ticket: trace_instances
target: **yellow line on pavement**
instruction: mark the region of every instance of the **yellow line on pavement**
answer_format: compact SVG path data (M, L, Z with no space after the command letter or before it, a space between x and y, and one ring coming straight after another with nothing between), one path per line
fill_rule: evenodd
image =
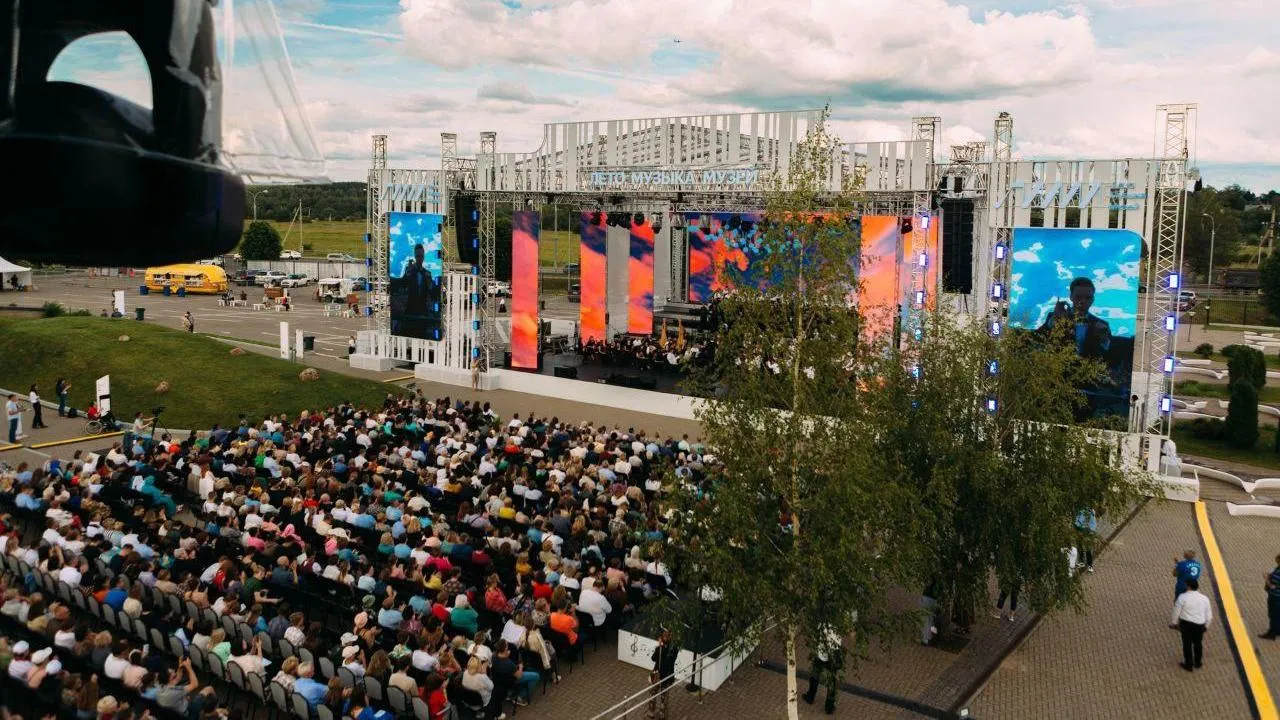
M12 450L22 448L23 445L19 443L17 444L10 444L0 445L0 452Z
M1204 501L1196 501L1195 506L1195 517L1217 585L1219 599L1224 610L1225 622L1229 632L1236 645L1248 687L1260 720L1278 720L1277 707L1259 663L1250 635L1242 617L1224 561L1212 530Z
M91 440L115 437L124 435L124 431L118 431L93 435L89 435L73 438L34 444L26 446L32 449L36 449L71 444Z
M416 379L416 375L408 375L384 380L384 382L392 383L399 382L407 380Z

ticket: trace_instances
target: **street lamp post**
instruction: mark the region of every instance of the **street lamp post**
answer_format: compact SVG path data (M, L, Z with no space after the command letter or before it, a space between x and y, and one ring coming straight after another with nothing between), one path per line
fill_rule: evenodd
M256 222L258 219L257 207L256 203L257 197L260 194L269 192L269 189L261 189L263 190L255 191L251 192L252 203L253 207L253 220Z
M1214 250L1216 235L1216 220L1213 215L1206 213L1200 213L1211 221L1211 242L1210 253L1208 261L1208 286L1212 289Z

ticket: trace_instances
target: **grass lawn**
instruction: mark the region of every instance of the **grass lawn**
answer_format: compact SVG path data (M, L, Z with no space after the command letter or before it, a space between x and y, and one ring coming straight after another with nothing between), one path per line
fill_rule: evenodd
M306 257L324 257L327 253L344 252L358 258L365 257L364 235L366 228L364 221L318 221L301 224L294 224L291 231L288 222L268 221L281 234L284 250L298 249L300 236L302 243L310 247L303 252ZM555 230L543 228L541 232L539 253L541 266L549 267L578 262L580 241L578 235L565 230ZM452 232L449 228L444 239L446 247L454 247Z
M1243 463L1262 467L1280 469L1280 456L1272 451L1276 429L1264 425L1260 427L1260 437L1256 447L1252 449L1239 449L1231 447L1222 442L1195 438L1181 421L1173 427L1172 438L1176 443L1180 454L1188 454L1228 461Z
M240 413L259 418L265 414L286 413L294 417L301 409L329 407L345 400L368 405L378 405L390 389L385 384L322 370L318 381L303 383L297 378L304 365L249 352L240 356L231 356L229 344L150 324L98 318L64 317L48 319L0 319L0 387L23 392L34 382L39 384L44 399L56 399L53 389L59 374L71 382L70 404L81 411L91 402L96 378L110 374L113 408L118 418L127 418L161 404L166 407L160 423L168 427L205 429L216 423L235 423ZM153 389L164 379L172 390L159 396ZM125 333L132 339L125 344L116 339Z
M1194 381L1181 381L1176 383L1175 394L1179 397L1194 397L1228 399L1230 395L1228 384L1223 383L1219 384ZM1269 383L1259 391L1259 402L1267 404L1280 403L1280 388Z
M1265 362L1267 367L1273 369L1280 368L1280 354L1268 354L1264 353ZM1219 353L1215 353L1206 358L1204 358L1220 364L1224 366L1228 364L1229 359ZM1184 351L1178 353L1178 358L1189 359L1201 359L1200 355Z

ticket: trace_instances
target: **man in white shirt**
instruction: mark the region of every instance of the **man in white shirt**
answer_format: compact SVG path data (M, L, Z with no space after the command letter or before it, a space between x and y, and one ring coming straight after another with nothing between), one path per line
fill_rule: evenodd
M591 616L596 627L601 627L606 621L608 615L613 609L610 603L600 592L595 589L595 578L587 578L583 583L578 603L578 610Z
M63 582L74 588L79 587L82 577L82 572L74 565L68 564L59 569L58 579Z
M1203 644L1203 636L1212 619L1211 605L1209 599L1198 591L1199 586L1198 579L1192 578L1186 580L1186 591L1179 595L1173 607L1170 627L1180 631L1183 648L1183 669L1191 671L1202 666Z

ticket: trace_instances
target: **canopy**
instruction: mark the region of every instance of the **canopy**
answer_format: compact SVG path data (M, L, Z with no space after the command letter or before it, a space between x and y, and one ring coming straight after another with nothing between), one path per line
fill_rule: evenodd
M32 284L32 272L30 268L18 265L0 257L0 291L12 289L16 289L12 279L16 278L17 287L30 287Z

